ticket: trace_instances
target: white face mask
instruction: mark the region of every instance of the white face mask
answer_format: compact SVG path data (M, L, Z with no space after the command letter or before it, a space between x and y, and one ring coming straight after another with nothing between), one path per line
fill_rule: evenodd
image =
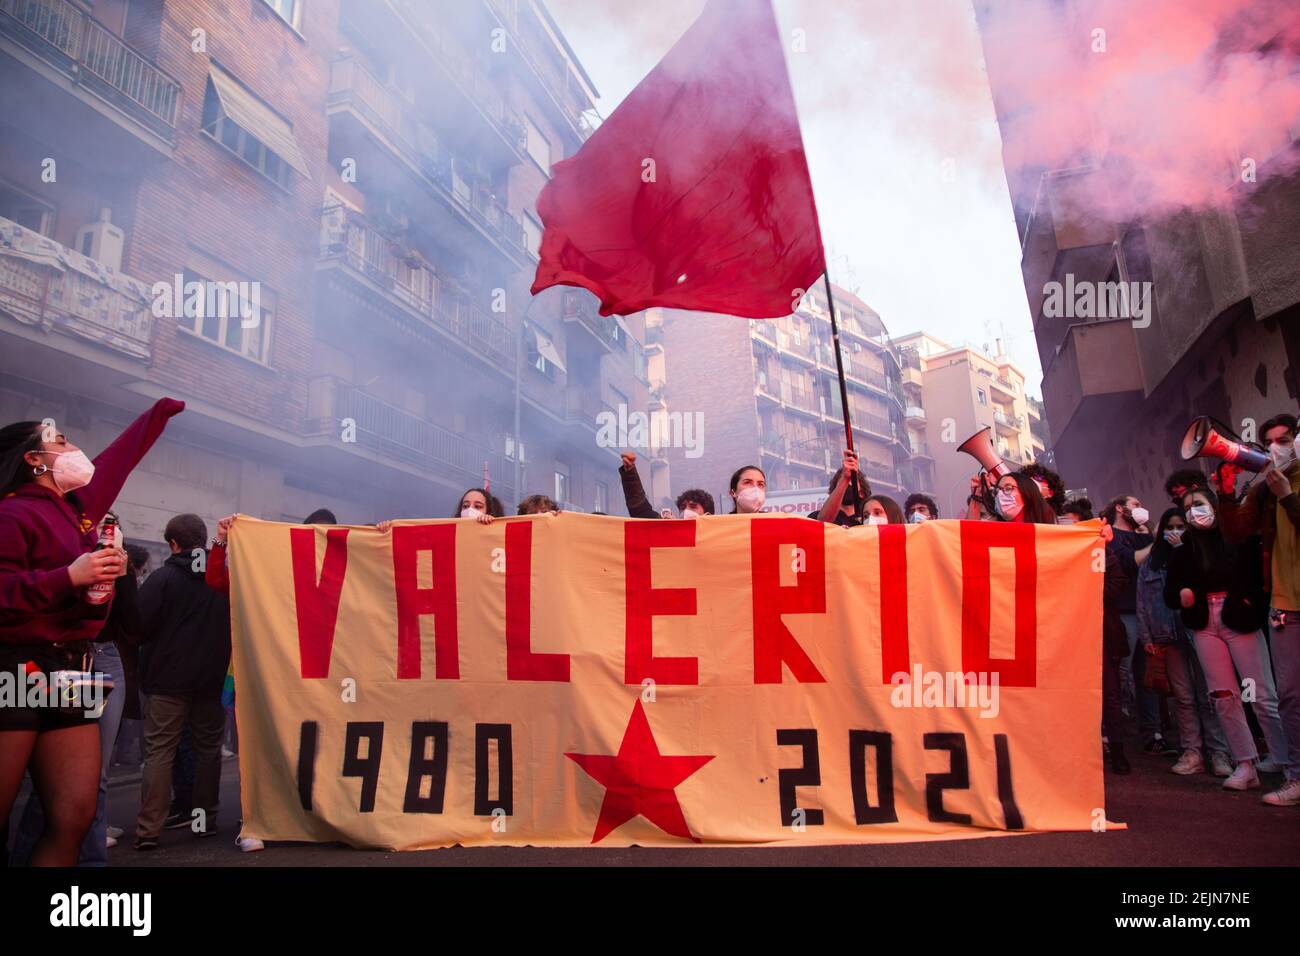
M872 525L884 525L888 524L888 517L880 515L871 515L867 517L867 524Z
M1198 528L1207 529L1214 526L1215 518L1214 509L1207 505L1196 505L1188 510L1187 515L1190 522Z
M736 494L737 509L738 513L756 513L763 507L765 500L765 490L750 485Z
M42 454L51 454L54 458L50 471L56 487L63 495L84 486L90 482L95 472L95 466L81 450L76 451L56 453L42 452Z
M909 517L910 523L917 524L930 520L928 515L918 511L914 511Z
M1177 547L1181 545L1181 541L1184 533L1183 529L1171 529L1166 530L1164 534L1165 541L1172 547Z
M461 510L460 517L464 519L477 519L480 515L485 513L473 508L468 508L468 507Z
M1142 525L1146 524L1150 517L1149 511L1142 507L1138 507L1131 510L1132 521L1136 525Z
M691 508L687 508L682 513L681 517L684 519L696 519L700 517L700 513Z
M999 491L996 500L998 510L1006 519L1014 519L1019 515L1023 508L1022 504L1017 501L1017 497L1014 492L1007 492Z
M1271 443L1269 447L1269 452L1275 467L1281 471L1287 470L1296 460L1296 455L1294 445L1282 445L1278 443Z

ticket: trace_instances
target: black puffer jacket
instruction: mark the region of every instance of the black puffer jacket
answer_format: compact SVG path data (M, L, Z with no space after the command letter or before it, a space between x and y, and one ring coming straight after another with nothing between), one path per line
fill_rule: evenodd
M231 656L230 608L228 597L206 586L203 570L194 570L195 558L187 551L172 556L140 586L138 601L144 640L141 650L141 682L144 693L151 694L220 697Z
M1226 592L1222 613L1223 624L1237 633L1252 633L1265 627L1268 607L1268 596L1264 585L1260 539L1255 535L1235 545L1227 544L1218 530L1205 531L1192 527L1185 533L1182 545L1170 555L1164 595L1167 606L1180 611L1183 624L1191 631L1204 630L1208 625L1208 592ZM1193 591L1192 607L1182 608L1179 593L1185 588Z

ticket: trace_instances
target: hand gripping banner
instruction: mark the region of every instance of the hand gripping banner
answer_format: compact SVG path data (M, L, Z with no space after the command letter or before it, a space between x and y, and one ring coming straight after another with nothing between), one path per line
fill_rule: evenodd
M1099 736L1103 559L1096 523L1060 527L963 521L846 529L803 518L765 515L654 521L562 514L500 519L488 526L469 520L402 521L385 534L369 527L300 527L240 518L230 536L235 670L245 836L401 849L464 845L566 846L816 844L914 841L1105 827Z

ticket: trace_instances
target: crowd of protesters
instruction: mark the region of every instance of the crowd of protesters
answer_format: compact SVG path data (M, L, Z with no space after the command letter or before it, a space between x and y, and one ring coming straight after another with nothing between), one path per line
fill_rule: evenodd
M49 422L19 422L0 429L0 669L55 684L56 674L94 677L111 691L96 711L73 705L0 707L0 823L15 819L11 865L102 865L124 829L109 825L106 804L108 768L123 718L143 720L140 809L133 829L136 850L155 849L163 828L187 828L201 838L216 835L223 735L234 733L227 536L238 515L221 519L210 545L205 522L195 514L176 514L163 532L171 556L147 578L148 552L123 546L120 522L109 511L127 477L184 404L162 398L92 461ZM1171 504L1156 520L1134 495L1116 495L1099 513L1106 558L1103 594L1103 745L1111 772L1129 773L1124 718L1135 716L1144 753L1169 759L1174 774L1213 773L1230 790L1261 788L1260 773L1283 775L1263 800L1274 806L1300 805L1300 469L1295 450L1297 419L1279 414L1260 429L1273 463L1251 478L1224 462L1209 476L1195 470L1177 470L1165 483ZM996 476L976 475L963 519L1045 524L1093 520L1092 502L1068 498L1060 475L1038 463ZM873 492L853 450L846 450L815 520L845 526L921 523L942 517L934 498L918 492L899 502ZM625 452L619 469L628 513L635 519L694 519L717 513L714 497L701 489L686 489L676 499L676 513L651 507L636 469L636 454ZM758 514L766 502L766 474L749 464L730 476L728 514ZM505 515L503 503L485 487L465 491L452 517L489 524ZM547 495L533 493L517 504L518 516L559 512L559 505ZM25 774L33 788L19 815L12 812ZM305 524L335 525L335 515L323 509L306 517ZM262 849L261 840L240 838L241 850ZM96 590L112 600L87 599Z

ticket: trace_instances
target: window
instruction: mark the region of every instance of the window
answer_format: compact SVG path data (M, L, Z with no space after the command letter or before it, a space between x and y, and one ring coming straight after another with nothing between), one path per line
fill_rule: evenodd
M281 186L287 188L290 169L296 170L305 175L305 163L288 123L231 78L213 66L210 71L203 104L202 130L262 175Z
M530 118L525 118L526 130L526 146L528 154L544 173L549 176L551 172L552 155L550 142Z
M0 218L8 219L23 227L48 237L52 235L54 220L54 208L47 204L3 183L0 183Z
M263 0L279 17L292 27L297 28L297 23L298 5L297 0Z
M977 398L980 405L988 405L986 391L982 388L977 388Z
M599 481L595 481L595 508L592 510L607 513L609 512L608 502L609 504L608 489L606 483Z
M535 219L531 213L525 212L523 218L523 229L525 237L525 248L535 256L540 256L540 249L543 232L543 228L539 221Z
M556 373L556 366L545 357L538 348L534 341L529 347L529 361L535 369L548 379L554 381Z
M844 371L846 375L852 374L851 352L847 351L841 350L841 355Z
M644 349L639 343L633 341L632 345L633 349L633 361L634 373L638 379L644 382L648 382L648 365Z
M626 351L627 347L627 335L621 321L617 318L613 318L613 327L612 338L614 342L621 350Z
M562 505L570 500L570 476L568 466L558 461L555 465L555 491L554 498L557 504Z
M271 329L276 308L276 296L257 282L225 279L215 280L188 267L183 271L184 287L183 301L174 305L178 325L183 328L226 349L263 364L267 364ZM219 274L210 262L205 269L210 274Z

